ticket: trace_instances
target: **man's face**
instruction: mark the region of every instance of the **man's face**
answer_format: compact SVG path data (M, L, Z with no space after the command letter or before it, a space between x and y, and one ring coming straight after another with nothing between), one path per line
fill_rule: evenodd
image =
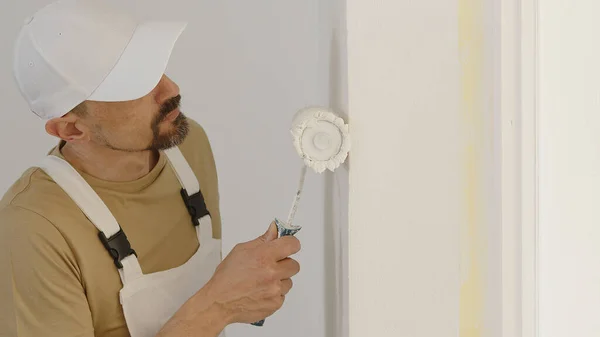
M90 101L86 102L87 113L82 116L82 121L91 129L90 141L115 150L134 152L148 150L162 150L181 144L188 132L188 123L186 117L178 110L181 98L178 86L165 75L154 90L147 95L136 100L123 102L98 102Z

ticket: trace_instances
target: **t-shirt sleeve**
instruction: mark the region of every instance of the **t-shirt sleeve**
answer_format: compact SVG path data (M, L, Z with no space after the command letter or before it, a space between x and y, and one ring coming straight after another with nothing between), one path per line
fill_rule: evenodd
M14 206L9 206L0 210L0 337L94 337L91 315L74 255L60 232L47 220L34 212Z

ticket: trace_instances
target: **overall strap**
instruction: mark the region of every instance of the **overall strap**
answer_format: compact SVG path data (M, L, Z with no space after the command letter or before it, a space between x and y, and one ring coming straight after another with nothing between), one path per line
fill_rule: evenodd
M164 151L168 158L182 187L186 190L189 195L193 195L200 191L199 183L193 171L185 158L179 148L175 146Z
M42 161L41 168L65 191L96 227L108 237L116 235L121 229L116 219L97 194L78 172L66 161L56 156L49 155Z
M71 198L90 221L99 231L99 238L113 259L115 264L119 270L123 284L127 279L136 278L141 275L141 269L135 252L132 248L125 234L111 212L97 194L79 173L66 161L56 156L48 155L42 162L40 166Z
M167 156L172 167L182 187L181 191L181 195L191 217L192 222L196 228L198 238L201 244L205 241L212 239L213 232L210 214L207 208L203 194L202 194L198 180L194 172L178 147L173 147L164 151Z

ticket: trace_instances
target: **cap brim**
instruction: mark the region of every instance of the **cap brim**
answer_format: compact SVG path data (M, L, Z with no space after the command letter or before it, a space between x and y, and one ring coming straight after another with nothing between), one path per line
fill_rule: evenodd
M137 28L130 42L117 63L110 73L88 99L92 101L101 101L110 102L134 100L143 97L153 90L160 81L168 64L173 49L177 40L188 24L184 22L149 22L140 24Z

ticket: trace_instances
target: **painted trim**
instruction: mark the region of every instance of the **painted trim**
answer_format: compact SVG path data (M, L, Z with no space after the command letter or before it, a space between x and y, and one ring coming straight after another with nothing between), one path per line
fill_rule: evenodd
M517 337L521 335L521 306L520 302L521 294L520 279L521 275L520 250L520 206L521 194L520 145L519 118L521 110L520 96L520 40L521 36L519 6L521 0L507 0L501 2L499 10L500 20L499 26L500 34L500 67L501 71L499 83L500 89L502 153L501 183L502 193L502 327L501 337Z
M538 182L538 34L537 21L539 0L506 0L501 2L500 11L501 77L500 81L502 137L502 328L502 337L538 337Z
M521 173L522 177L521 188L521 280L522 296L521 300L522 320L521 337L538 337L539 333L539 247L538 207L539 171L538 162L539 154L538 150L539 120L539 33L538 26L539 0L521 0L521 73L521 123L522 127L521 134Z

